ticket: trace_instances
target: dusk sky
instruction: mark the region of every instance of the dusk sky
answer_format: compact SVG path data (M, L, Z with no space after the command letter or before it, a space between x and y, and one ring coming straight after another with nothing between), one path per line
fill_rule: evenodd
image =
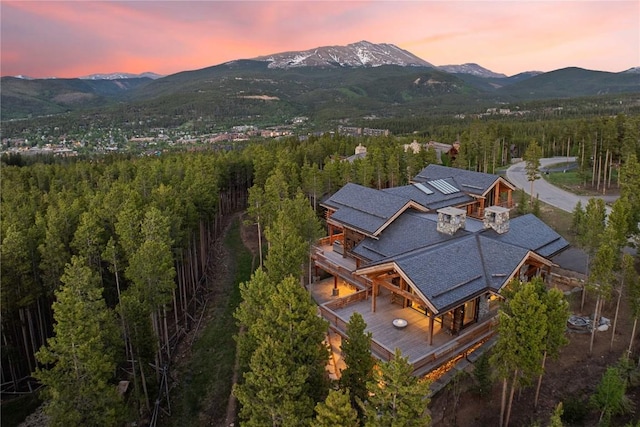
M1 29L0 74L36 77L76 77L96 73L152 71L164 75L207 67L229 61L288 51L305 50L321 46L349 44L363 40L394 44L435 65L459 64L474 62L495 72L511 75L530 70L548 71L573 66L594 70L618 72L640 65L640 0L616 1L506 1L357 1L129 1L125 2L53 1L2 1L0 5Z

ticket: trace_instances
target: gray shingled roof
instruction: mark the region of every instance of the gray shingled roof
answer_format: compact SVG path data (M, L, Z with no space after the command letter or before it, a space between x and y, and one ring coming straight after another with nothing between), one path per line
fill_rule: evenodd
M394 261L398 267L441 314L474 297L490 290L496 292L505 284L511 274L527 255L528 250L486 238L481 235L468 234L452 241L442 244L417 250L392 259L380 261L376 264Z
M492 185L500 177L496 175L453 168L448 167L435 164L430 164L416 175L412 181L422 183L434 180L442 179L453 178L463 192L479 195L484 194Z
M372 262L395 256L421 248L431 246L467 235L470 233L462 229L452 236L438 232L436 228L437 215L433 214L428 214L409 209L392 222L380 235L378 239L366 238L353 249L354 253Z
M526 215L510 219L509 231L503 234L499 234L492 230L486 232L487 237L534 251L539 254L548 258L569 246L567 241L533 214Z
M391 188L382 190L383 192L410 199L423 206L431 210L436 210L443 207L452 206L461 206L459 205L470 203L474 201L474 198L463 192L448 194L444 194L436 188L431 186L427 183L422 184L432 192L432 194L427 194L423 191L419 189L414 185L409 185Z
M372 234L377 230L408 203L409 199L392 195L385 194L384 192L355 184L348 183L322 204L326 206L337 210L332 216L332 219L340 222L352 228L363 231L368 234Z
M371 261L365 268L394 261L439 312L446 311L481 293L490 291L498 292L509 277L530 251L542 251L541 255L567 242L535 216L526 215L511 220L509 232L500 235L490 229L485 231L480 221L468 217L466 230L459 230L452 236L437 232L436 227L437 215L410 210L406 211L384 230L378 239L366 238L353 249L354 253Z

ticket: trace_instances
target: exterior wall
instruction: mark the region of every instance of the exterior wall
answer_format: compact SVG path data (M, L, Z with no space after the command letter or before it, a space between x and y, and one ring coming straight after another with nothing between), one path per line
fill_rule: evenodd
M361 234L349 229L345 229L344 236L344 247L345 251L343 255L346 255L347 253L352 251L355 246L363 240L365 236Z

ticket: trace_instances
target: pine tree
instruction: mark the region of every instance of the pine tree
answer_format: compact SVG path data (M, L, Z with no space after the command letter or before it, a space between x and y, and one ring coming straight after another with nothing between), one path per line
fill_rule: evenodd
M255 339L256 347L249 364L249 371L244 374L244 383L236 387L236 395L242 405L240 415L247 425L295 425L295 419L301 425L307 425L311 420L316 402L323 401L328 391L328 378L325 369L329 354L324 341L327 330L327 323L316 314L317 308L306 291L297 282L293 277L289 276L275 286L274 292L265 300L253 325L247 325L247 332Z
M341 388L350 390L351 403L357 408L359 407L358 402L367 400L367 383L371 381L373 377L374 360L371 354L371 332L366 332L366 323L360 314L356 312L351 316L346 328L346 333L347 337L343 339L341 348L346 367L341 373L340 384Z
M584 233L584 229L583 231L585 220L585 211L580 200L579 200L574 209L572 215L572 225L571 229L576 235L580 235Z
M562 402L559 402L557 406L556 406L550 419L549 426L550 427L563 427L562 418L563 410L563 406Z
M254 328L255 325L262 314L262 309L266 301L268 301L275 292L275 283L271 281L264 270L258 269L253 274L249 281L240 284L240 290L242 301L234 314L235 318L237 319L242 332L237 336L238 348L238 356L242 366L247 366L253 353L257 347L257 339Z
M294 220L284 209L278 212L274 222L266 228L265 234L269 242L269 250L264 264L267 272L271 280L275 282L279 282L289 275L299 277L303 272L302 267L307 257L307 244L298 233L297 225Z
M541 364L547 331L548 322L545 304L539 294L539 284L535 282L527 282L518 287L517 291L505 303L499 314L498 339L491 357L491 363L503 383L503 387L500 418L500 426L507 426L509 422L512 399L516 388L522 385L529 384L534 377L540 375L542 368ZM507 387L509 379L511 381L509 397L507 402Z
M595 292L597 297L594 312L591 339L589 353L592 353L595 334L597 328L603 303L610 298L612 290L612 282L614 277L613 273L615 258L615 254L613 249L608 243L604 243L597 251L593 260L587 283L591 290Z
M99 279L86 264L85 259L74 256L66 268L61 280L64 284L56 294L57 300L53 304L54 315L56 322L54 329L55 336L48 339L48 345L37 352L36 357L45 367L37 369L34 374L46 387L46 396L50 399L45 410L54 426L79 425L116 425L122 420L123 410L122 398L118 395L114 380L117 358L116 349L121 348L115 316L107 308L103 297Z
M547 320L547 333L545 338L542 362L542 371L539 377L538 384L534 401L534 407L538 406L538 399L547 357L555 359L559 356L560 349L569 342L565 335L566 325L569 314L569 305L561 290L553 288L547 291L541 279L536 278L540 283L544 292L543 297L546 308Z
M626 394L627 384L625 380L621 377L619 370L615 367L608 367L599 383L595 392L591 397L590 402L594 407L600 411L599 423L604 426L608 426L612 415L627 413L632 410L632 406L631 402Z
M539 167L540 169L540 159L542 156L542 150L537 141L533 140L529 144L524 154L523 158L526 162L525 167L527 179L530 183L530 204L533 205L534 195L534 181L540 178Z
M374 379L367 384L369 397L363 404L366 427L419 427L431 425L431 417L427 409L430 399L430 382L412 376L412 367L407 358L403 357L399 349L396 349L394 358L389 361L381 363L374 373Z
M330 390L326 400L317 404L315 408L316 416L314 427L355 427L359 426L357 412L352 405L348 390Z

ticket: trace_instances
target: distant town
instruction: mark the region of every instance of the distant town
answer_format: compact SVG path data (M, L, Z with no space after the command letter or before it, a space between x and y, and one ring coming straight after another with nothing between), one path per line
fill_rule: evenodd
M309 120L307 116L300 116L292 119L290 123L283 125L263 128L253 125L236 125L226 131L215 133L202 133L181 128L170 128L154 127L144 131L135 131L121 128L99 129L92 129L75 134L63 133L59 127L30 129L24 131L21 137L6 137L1 139L0 154L41 155L52 155L62 157L69 157L81 154L93 154L122 152L149 155L156 155L166 150L193 150L209 148L224 150L232 149L237 145L253 140L278 138L296 136L302 140L312 135L318 136L327 133L335 133L355 137L370 137L391 136L391 131L387 129L340 125L335 129L309 132L306 125ZM478 119L493 116L522 116L531 112L505 108L489 108L482 114L456 114L455 119L474 118ZM553 110L562 110L561 106Z

